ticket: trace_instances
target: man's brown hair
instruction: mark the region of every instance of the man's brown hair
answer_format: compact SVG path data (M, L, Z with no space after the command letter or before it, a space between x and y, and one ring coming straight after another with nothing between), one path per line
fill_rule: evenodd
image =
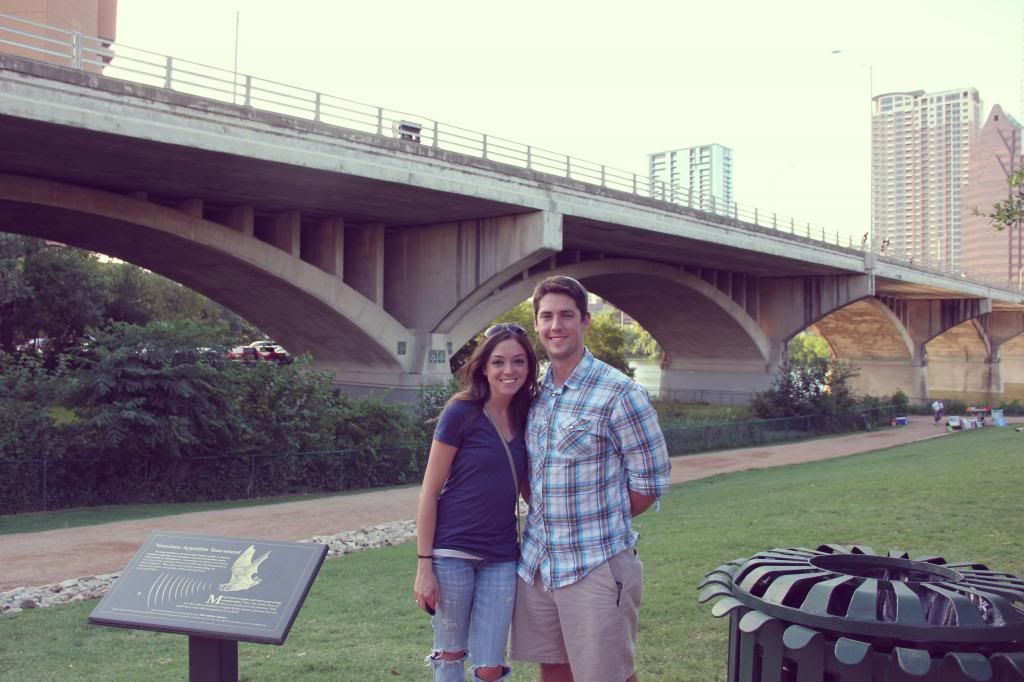
M534 289L532 301L535 320L538 313L540 301L545 295L553 293L566 295L572 298L581 315L581 319L588 315L588 294L582 284L572 277L561 275L556 275L547 278L540 282Z

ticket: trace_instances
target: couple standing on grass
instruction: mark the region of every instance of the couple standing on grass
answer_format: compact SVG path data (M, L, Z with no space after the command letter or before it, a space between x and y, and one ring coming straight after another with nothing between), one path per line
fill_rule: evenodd
M541 682L622 682L635 679L634 653L642 585L642 569L630 520L652 505L667 488L670 465L663 435L645 389L595 357L583 345L583 334L590 327L586 289L572 277L553 276L538 284L533 295L534 324L551 364L541 384L537 384L537 360L525 329L511 323L491 326L461 373L463 386L446 405L437 423L422 486L417 516L418 548L414 593L418 606L433 614L434 650L428 658L436 682L465 681L465 658L472 659L473 680L503 680L511 674L505 657L511 623L510 658L539 663ZM520 548L517 533L519 495L530 505Z

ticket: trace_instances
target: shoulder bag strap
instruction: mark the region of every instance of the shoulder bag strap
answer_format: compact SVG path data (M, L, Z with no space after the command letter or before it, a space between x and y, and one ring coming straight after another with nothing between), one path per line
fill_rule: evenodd
M513 458L508 443L500 432L495 421L486 408L482 409L494 428L497 435L504 447L510 466L515 488L515 514L517 522L517 541L521 541L521 522L519 512L519 504L520 490L518 482L518 478Z

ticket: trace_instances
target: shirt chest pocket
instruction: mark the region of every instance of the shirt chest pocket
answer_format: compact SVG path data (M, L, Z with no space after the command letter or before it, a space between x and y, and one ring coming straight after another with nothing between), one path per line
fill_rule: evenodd
M597 418L589 416L572 416L563 420L558 426L556 437L556 451L560 457L577 461L596 459L600 457L604 449L605 439L601 421Z

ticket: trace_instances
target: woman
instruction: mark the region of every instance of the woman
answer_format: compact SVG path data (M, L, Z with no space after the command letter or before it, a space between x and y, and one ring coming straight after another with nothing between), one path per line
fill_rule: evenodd
M537 361L525 329L514 324L499 324L486 330L483 341L461 371L462 387L444 407L436 427L420 494L417 517L417 572L413 593L419 606L433 615L434 651L426 660L432 665L434 682L465 682L465 656L472 658L473 680L504 680L511 671L505 664L505 651L514 603L518 552L517 513L519 494L528 500L527 458L524 431L529 407L537 392Z

